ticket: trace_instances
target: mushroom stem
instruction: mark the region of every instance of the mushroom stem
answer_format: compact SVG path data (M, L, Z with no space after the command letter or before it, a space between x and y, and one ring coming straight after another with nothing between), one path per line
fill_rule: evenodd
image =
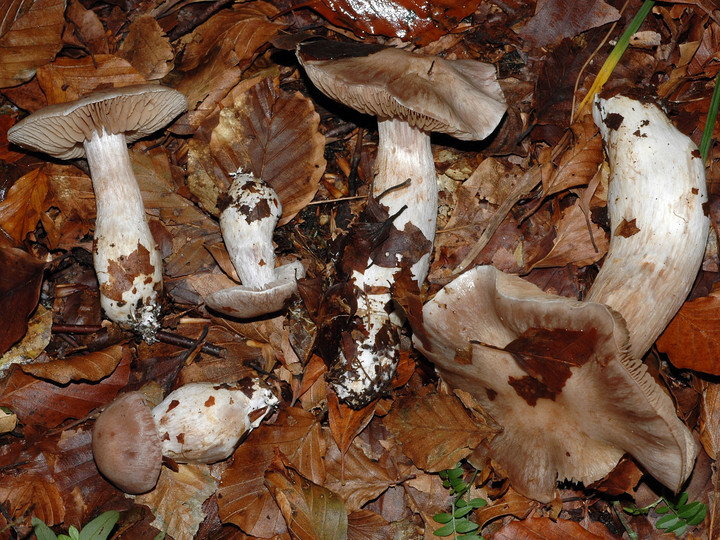
M378 121L379 141L372 192L374 198L387 209L389 215L400 214L393 220L393 227L409 236L417 229L425 237L427 249L417 245L411 246L412 257L396 254L393 266L384 266L370 258L364 271L353 271L352 277L361 294L357 298L357 313L362 319L367 334L358 342L355 357L349 361L341 351L340 371L333 377L332 384L339 398L352 407L359 408L366 405L384 391L392 380L399 360L397 331L402 322L402 316L392 308L391 288L399 271L409 267L413 277L420 286L427 276L437 217L437 182L429 135L401 120L391 119ZM397 249L391 237L385 244L389 250ZM392 251L384 251L380 246L381 255L386 256Z
M162 258L147 222L141 193L132 169L124 134L107 134L104 129L95 132L84 144L96 199L97 213L94 242L94 263L100 287L101 305L108 318L139 333L147 341L152 342L159 327L159 311L158 292L162 290Z
M663 112L656 105L643 103L623 96L615 96L609 99L598 99L592 113L605 142L611 173L608 195L608 210L612 228L610 246L604 264L589 293L587 300L608 305L623 316L629 330L632 357L639 358L643 356L677 312L689 293L702 261L709 229L709 220L702 207L708 200L702 159L694 143L674 127Z

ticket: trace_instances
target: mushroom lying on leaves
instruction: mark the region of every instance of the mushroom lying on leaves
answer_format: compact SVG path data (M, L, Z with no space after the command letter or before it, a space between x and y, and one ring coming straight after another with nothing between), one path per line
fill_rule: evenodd
M152 410L141 392L131 392L121 395L105 408L96 421L92 433L92 451L99 471L112 483L126 493L139 494L153 489L160 473L163 456L181 463L214 463L230 456L241 437L257 427L277 404L278 400L264 383L258 380L245 379L233 384L203 383L190 383L175 390Z
M208 295L205 299L206 304L213 309L230 316L242 318L251 318L281 310L286 301L297 289L297 280L306 274L302 263L297 261L276 268L272 239L275 228L282 213L282 206L276 193L268 184L252 175L238 171L229 190L221 212L220 225L226 246L242 285L221 290Z
M430 132L443 132L462 140L480 140L490 135L503 117L506 106L493 66L471 60L450 61L435 57L416 55L395 48L328 41L311 41L298 44L297 55L311 81L328 96L363 113L374 115L378 118L379 141L371 195L384 211L388 225L377 245L371 245L369 253L353 254L350 277L357 289L357 314L362 321L352 329L354 347L340 347L329 377L338 396L351 407L360 408L380 395L390 383L398 363L398 326L401 318L398 314L391 321L391 313L395 311L391 297L391 289L400 269L407 269L420 287L428 272L437 219L437 182L430 142Z
M503 466L515 488L526 496L545 502L552 499L556 482L566 479L590 483L601 479L612 470L624 452L630 453L653 477L676 492L691 473L697 450L692 434L678 418L672 400L647 372L641 358L684 301L700 267L708 232L708 219L704 216L703 203L707 200L703 165L695 145L675 128L656 106L618 96L596 102L595 119L602 131L612 171L608 199L612 234L608 255L585 303L547 294L516 276L505 275L491 267L476 267L451 282L423 307L422 322L414 326L416 346L434 363L442 378L454 387L468 391L505 430L488 443L490 456Z
M188 108L184 95L172 89L155 85L138 85L99 91L73 102L48 106L23 119L8 131L8 140L21 146L61 159L87 158L95 194L97 209L94 242L94 264L100 287L101 305L109 319L137 332L147 341L153 341L159 326L158 320L160 308L158 296L162 289L162 258L147 222L142 197L133 172L126 144L155 132Z

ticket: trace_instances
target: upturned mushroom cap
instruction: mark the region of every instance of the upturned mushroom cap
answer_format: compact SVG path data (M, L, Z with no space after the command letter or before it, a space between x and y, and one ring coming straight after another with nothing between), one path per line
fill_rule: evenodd
M473 60L446 60L438 57L417 55L395 48L383 48L376 45L354 44L321 40L300 43L297 47L297 56L313 83L326 95L361 112L383 119L397 118L424 132L443 132L461 140L480 140L486 138L497 126L506 111L505 99L496 78L494 66Z
M92 138L93 132L104 132L108 134L125 134L127 142L132 142L155 132L188 108L187 99L177 90L151 84L145 84L100 90L76 101L48 106L28 116L8 130L8 140L26 148L40 151L60 159L71 159L85 157L83 142Z
M99 471L112 483L126 493L137 494L149 491L156 485L162 465L161 445L151 410L141 392L129 392L117 398L104 409L95 422L92 433L92 448L95 461Z
M259 425L278 403L278 400L266 385L258 380L246 379L233 384L201 383L191 383L183 386L170 393L152 412L162 446L162 454L178 462L212 463L225 459L231 455L240 438Z
M686 426L678 419L671 399L653 379L642 362L630 356L628 331L622 318L606 306L547 294L519 277L504 274L490 266L479 266L456 278L423 307L422 325L414 329L414 344L435 366L449 386L468 391L505 430L488 443L490 455L505 468L514 487L526 496L545 502L552 500L556 482L566 479L589 483L602 479L612 470L625 451L631 454L649 473L676 492L691 472L697 449ZM536 336L550 336L551 349L538 349ZM507 345L514 353L503 350Z

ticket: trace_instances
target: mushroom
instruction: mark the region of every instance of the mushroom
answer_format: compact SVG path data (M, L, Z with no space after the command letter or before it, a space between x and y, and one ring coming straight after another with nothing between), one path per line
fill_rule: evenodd
M126 144L155 132L188 108L183 94L169 88L155 85L138 85L98 91L74 102L52 105L39 110L19 122L8 131L9 141L32 150L37 150L60 159L87 158L96 199L97 211L94 241L94 264L99 283L101 305L109 319L140 334L147 341L152 342L159 327L158 319L160 308L158 296L162 289L162 258L147 222L141 194L135 178Z
M354 350L340 350L331 373L332 384L339 397L351 407L359 408L372 401L388 387L398 363L398 327L403 319L392 304L391 290L400 269L408 269L419 287L426 278L436 228L438 191L429 132L442 132L462 140L480 140L490 135L503 117L506 106L493 66L471 60L450 61L437 57L416 55L394 48L327 41L313 41L298 44L297 55L311 81L328 96L363 113L377 116L379 140L371 195L393 219L388 238L369 255L363 268L351 270L351 278L358 290L357 301L360 322L352 333L356 336Z
M227 315L242 318L251 318L281 310L286 301L297 289L297 279L304 276L305 271L301 262L297 261L276 268L272 239L275 228L282 213L282 206L276 193L265 181L238 170L229 189L220 218L220 225L225 244L242 285L221 290L208 295L204 300L209 307Z
M504 468L514 488L528 497L548 503L553 497L556 481L571 480L588 484L604 478L627 451L659 481L676 491L691 472L696 450L690 432L677 416L673 402L647 371L641 360L631 355L628 330L621 316L603 304L576 300L548 294L518 276L505 274L490 266L476 266L443 288L423 309L423 324L414 335L415 346L433 363L446 384L470 392L486 412L504 428L502 432L486 443L490 456Z
M228 458L241 438L257 426L279 402L266 385L258 380L245 379L233 384L203 382L186 384L172 392L152 410L141 392L129 392L115 399L97 418L92 433L92 451L99 471L112 483L126 493L137 494L153 489L160 473L163 456L181 463L214 463Z
M695 145L675 128L656 106L618 96L596 102L595 118L605 139L612 171L608 199L612 233L609 251L586 303L546 294L517 276L505 275L491 267L476 267L448 285L423 307L422 323L415 326L414 345L434 363L442 378L454 387L469 391L505 431L487 444L491 456L505 468L512 483L523 494L544 502L552 499L556 481L567 479L589 483L601 479L612 470L624 452L630 453L655 478L676 492L691 473L697 450L692 434L677 417L672 400L647 372L642 357L685 299L701 262L709 226L702 207L707 198L702 163Z

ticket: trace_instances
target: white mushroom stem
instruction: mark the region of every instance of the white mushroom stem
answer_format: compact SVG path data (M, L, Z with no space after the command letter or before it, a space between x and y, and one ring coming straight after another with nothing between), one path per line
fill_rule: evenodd
M152 342L159 327L158 317L160 309L158 295L162 288L162 258L146 220L142 196L132 169L124 134L107 134L103 128L102 132L95 131L84 144L96 199L97 215L95 228L94 263L100 287L101 305L109 319L137 332L147 341Z
M709 229L709 222L702 205L708 201L703 163L697 148L689 138L677 130L657 106L639 102L623 96L616 96L609 99L597 99L592 113L605 142L611 173L608 195L608 208L612 230L609 250L602 268L591 289L587 300L605 304L622 314L630 332L631 354L640 359L674 316L688 295L702 261Z
M276 279L275 268L275 255L272 239L275 228L282 213L282 206L276 192L265 182L250 174L238 173L228 191L229 204L220 217L220 225L227 250L240 280L246 288L262 289Z
M343 372L339 373L333 382L333 386L340 399L354 407L362 407L380 394L390 383L397 367L398 357L396 327L402 323L400 315L392 312L391 288L400 269L409 266L414 279L420 284L426 279L430 262L430 249L412 265L398 256L394 266L381 266L368 259L368 266L363 272L353 271L351 278L360 291L357 300L358 314L363 320L367 336L357 344L356 357ZM393 227L402 232L409 225L416 226L431 245L434 239L437 216L437 182L429 135L401 120L391 119L378 121L379 140L372 194L388 211L391 216L400 212L393 222ZM340 352L340 365L348 363Z
M240 438L260 425L261 421L276 408L279 401L266 384L258 380L246 380L237 383L227 384L204 382L186 384L171 392L152 412L162 447L162 455L182 463L212 463L228 458L232 453Z

